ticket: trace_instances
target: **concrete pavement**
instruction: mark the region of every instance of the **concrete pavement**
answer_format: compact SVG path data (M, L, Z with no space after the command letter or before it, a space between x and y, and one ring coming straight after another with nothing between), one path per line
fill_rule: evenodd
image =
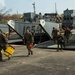
M0 67L1 67L0 71L0 75L75 75L75 51L70 51L66 50L68 51L65 50L57 52L56 49L47 49L33 48L34 54L29 57L27 57L27 50L25 46L23 45L12 45L15 47L15 51L10 60L7 60L7 57L3 55L3 58L7 61L5 62L0 62Z

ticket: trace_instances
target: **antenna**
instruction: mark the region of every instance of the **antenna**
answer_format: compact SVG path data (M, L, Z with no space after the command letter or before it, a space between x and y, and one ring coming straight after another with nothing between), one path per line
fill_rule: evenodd
M36 14L35 7L35 2L31 5L33 5L34 13L35 14Z
M55 12L57 15L57 10L56 3L55 4Z

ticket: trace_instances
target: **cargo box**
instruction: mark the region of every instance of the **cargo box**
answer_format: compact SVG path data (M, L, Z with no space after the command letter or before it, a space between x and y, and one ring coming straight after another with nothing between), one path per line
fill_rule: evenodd
M15 50L15 48L11 46L8 46L4 52L4 55L8 57L11 57Z

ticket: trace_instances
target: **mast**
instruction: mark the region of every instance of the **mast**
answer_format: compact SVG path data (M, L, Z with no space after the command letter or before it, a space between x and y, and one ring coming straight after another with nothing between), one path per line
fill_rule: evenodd
M57 7L55 2L55 12L57 15Z
M34 15L36 14L35 7L35 2L33 3Z

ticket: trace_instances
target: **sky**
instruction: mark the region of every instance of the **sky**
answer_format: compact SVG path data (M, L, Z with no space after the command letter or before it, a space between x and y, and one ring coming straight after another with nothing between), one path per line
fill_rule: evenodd
M26 12L33 12L34 11L33 6L34 1L35 3L35 9L37 14L41 12L42 14L47 13L55 13L55 3L56 5L57 13L60 14L62 14L65 9L66 11L67 7L69 10L73 10L71 9L75 10L75 0L0 0L0 9L6 7L7 11L8 9L12 9L13 10L9 13L12 14L16 14L17 13L22 14Z

